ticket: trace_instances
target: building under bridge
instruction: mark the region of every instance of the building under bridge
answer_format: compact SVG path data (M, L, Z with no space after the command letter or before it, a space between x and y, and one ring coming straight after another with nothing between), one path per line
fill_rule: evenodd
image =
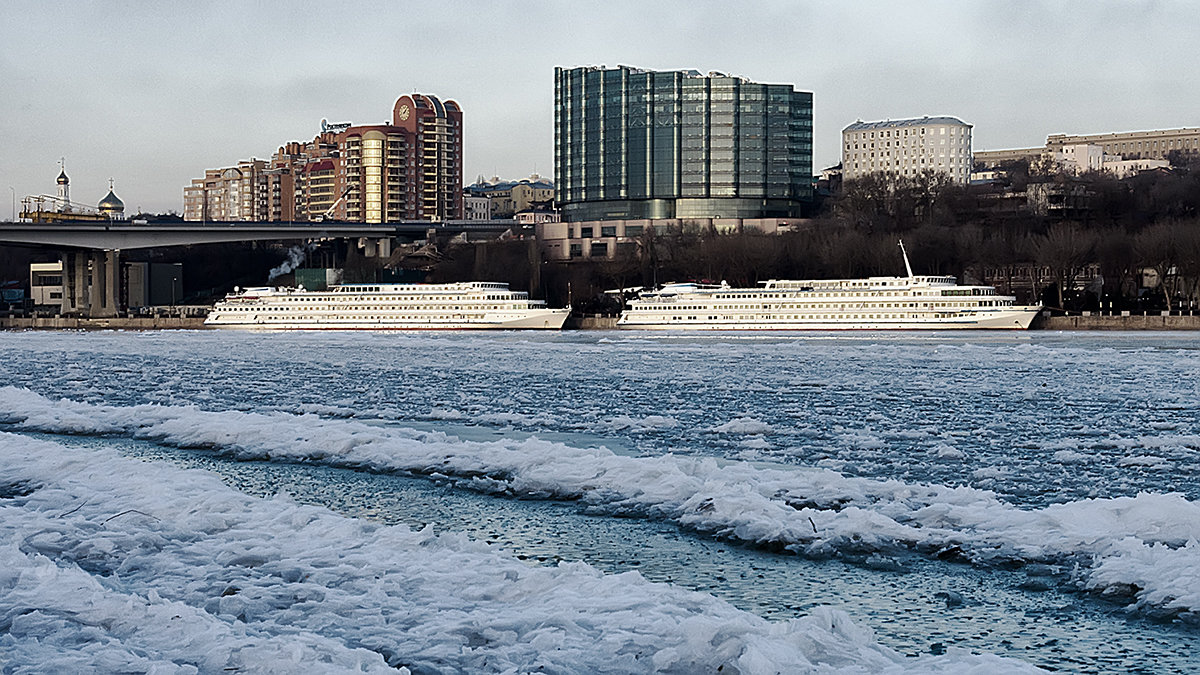
M0 243L33 247L57 252L59 260L54 269L40 270L48 276L58 276L57 284L41 284L47 286L61 286L56 292L61 314L96 318L117 317L133 303L129 298L130 271L123 278L122 251L208 244L247 242L317 242L329 240L349 240L365 258L386 259L391 256L394 242L447 238L464 234L494 236L514 227L514 221L408 221L372 224L362 223L134 223L116 220L102 221L74 221L0 223ZM167 282L154 283L154 268L146 268L146 283L157 288ZM181 272L167 287L181 291Z

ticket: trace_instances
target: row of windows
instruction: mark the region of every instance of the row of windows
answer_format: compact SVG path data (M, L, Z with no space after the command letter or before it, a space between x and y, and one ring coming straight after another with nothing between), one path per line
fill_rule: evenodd
M357 307L327 307L313 306L281 308L258 306L248 306L246 307L228 307L222 308L222 312L248 313L272 315L272 314L289 315L302 311L311 312L332 312L336 314L361 311L379 311L386 308L361 306ZM488 310L518 310L539 308L531 303L512 303L506 304L480 305L466 308L449 306L422 308L409 308L397 307L394 311L454 311L477 312ZM321 315L327 318L329 315ZM427 316L423 314L418 316Z
M911 159L939 157L946 157L948 153L950 157L970 157L970 152L964 149L956 149L949 150L949 154L944 148L936 153L931 150L927 151L923 150L910 154L906 151L903 155L899 151L895 154L895 158ZM871 152L848 152L846 156L850 160L861 159L874 159L878 153L880 159L891 159L893 155L891 151L881 151L877 153L873 151Z
M887 309L912 308L970 308L1003 306L1007 303L997 301L981 300L972 302L877 303L813 303L772 305L742 304L718 304L714 306L698 305L684 305L640 303L636 306L639 311L683 311L713 309L728 311L733 310L748 310L752 311L767 310L808 310L823 309L841 311L866 308Z
M1105 151L1118 154L1124 152L1135 152L1145 150L1195 149L1200 147L1200 138L1186 138L1182 139L1174 139L1143 141L1135 141L1108 143L1103 145Z
M965 170L969 163L966 159L960 160L952 159L947 162L944 158L939 160L921 158L920 160L886 160L882 159L877 162L873 160L860 162L854 161L849 168L874 170L879 169L923 166L945 168Z
M814 292L810 289L801 288L799 293L795 292L783 293L779 292L726 294L715 294L715 299L733 299L737 300L754 299L789 298L802 297L806 299L814 297L850 297L854 298L869 297L905 297L917 295L928 295L928 292L915 291L889 290L885 291L871 290L860 291L852 290L838 290L831 292L820 291ZM867 288L875 288L881 284L873 282L858 282L849 285ZM897 282L898 286L905 282ZM886 281L881 285L887 285ZM950 283L953 283L952 277Z
M932 139L922 139L920 142L915 139L903 141L886 141L876 144L875 142L867 143L854 143L847 141L845 144L846 150L856 149L876 149L877 147L884 148L900 147L909 148L925 148L931 146L943 146L947 145L947 139L943 138L936 142ZM963 146L968 145L969 139L965 138L953 139L949 139L949 145L954 146Z
M943 126L941 127L906 127L902 129L887 129L875 131L847 132L845 135L853 140L866 140L878 138L895 138L910 137L910 130L913 137L926 136L926 129L930 130L928 135L953 136L969 136L969 128L965 127Z
M845 315L837 314L800 314L780 315L768 314L735 316L737 315L685 315L651 314L637 317L639 322L679 322L704 320L740 323L768 321L834 321L841 322L847 320L893 320L966 317L975 316L976 312L962 312L957 314L948 313L901 314L897 313L862 314Z
M436 320L441 321L478 321L480 316L458 315L405 315L342 317L314 316L303 315L272 317L270 316L263 317L260 321L297 322L315 322L328 323L374 321L384 321L395 322L400 321L429 323Z

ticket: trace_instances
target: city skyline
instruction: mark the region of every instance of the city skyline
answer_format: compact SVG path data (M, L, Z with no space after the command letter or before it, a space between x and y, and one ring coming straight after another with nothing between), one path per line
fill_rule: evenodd
M923 3L916 7L873 2L831 7L816 3L748 2L733 16L716 3L610 3L594 6L528 2L422 5L291 3L282 8L224 2L166 8L150 3L8 3L0 57L5 147L0 153L0 190L11 186L10 198L53 193L59 158L65 157L74 202L93 205L107 193L111 177L128 213L182 211L183 187L204 170L255 157L265 159L287 141L311 140L323 120L376 125L397 96L418 91L458 101L464 110L464 183L481 175L515 179L534 173L553 176L553 68L595 65L725 72L765 83L789 84L814 94L814 172L840 161L841 130L854 121L952 115L972 125L975 151L1040 145L1053 133L1089 133L1197 126L1198 74L1184 67L1200 27L1200 8L1185 2L1087 2Z

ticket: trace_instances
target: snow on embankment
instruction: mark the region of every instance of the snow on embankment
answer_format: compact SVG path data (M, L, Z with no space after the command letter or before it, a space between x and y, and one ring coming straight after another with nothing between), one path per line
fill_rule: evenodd
M6 672L395 672L401 665L415 672L695 673L1040 672L1020 662L959 652L910 660L882 646L839 611L824 608L803 619L773 624L708 595L645 581L639 574L604 575L583 563L533 567L464 537L377 525L279 499L257 499L235 491L209 473L123 458L112 450L72 449L53 443L0 432L0 660Z
M471 442L440 434L284 413L206 412L190 407L135 406L119 407L50 400L23 389L0 387L0 420L17 428L62 433L126 435L178 446L207 448L241 458L272 458L324 462L332 465L453 476L476 488L524 496L577 499L597 512L632 514L668 520L698 531L757 544L786 547L811 555L907 548L985 563L1011 560L1081 564L1080 581L1091 590L1119 597L1132 593L1138 606L1194 619L1200 610L1200 505L1175 494L1141 494L1133 498L1090 499L1033 510L1020 509L999 500L989 491L847 477L832 471L761 465L682 456L630 457L595 448L582 449L535 439Z

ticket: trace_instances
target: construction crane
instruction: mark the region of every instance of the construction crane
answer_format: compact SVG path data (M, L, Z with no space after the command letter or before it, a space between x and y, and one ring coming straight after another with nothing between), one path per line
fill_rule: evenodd
M354 186L350 186L343 192L339 198L335 200L329 208L322 214L314 219L315 222L322 222L330 218L337 207L343 201Z

